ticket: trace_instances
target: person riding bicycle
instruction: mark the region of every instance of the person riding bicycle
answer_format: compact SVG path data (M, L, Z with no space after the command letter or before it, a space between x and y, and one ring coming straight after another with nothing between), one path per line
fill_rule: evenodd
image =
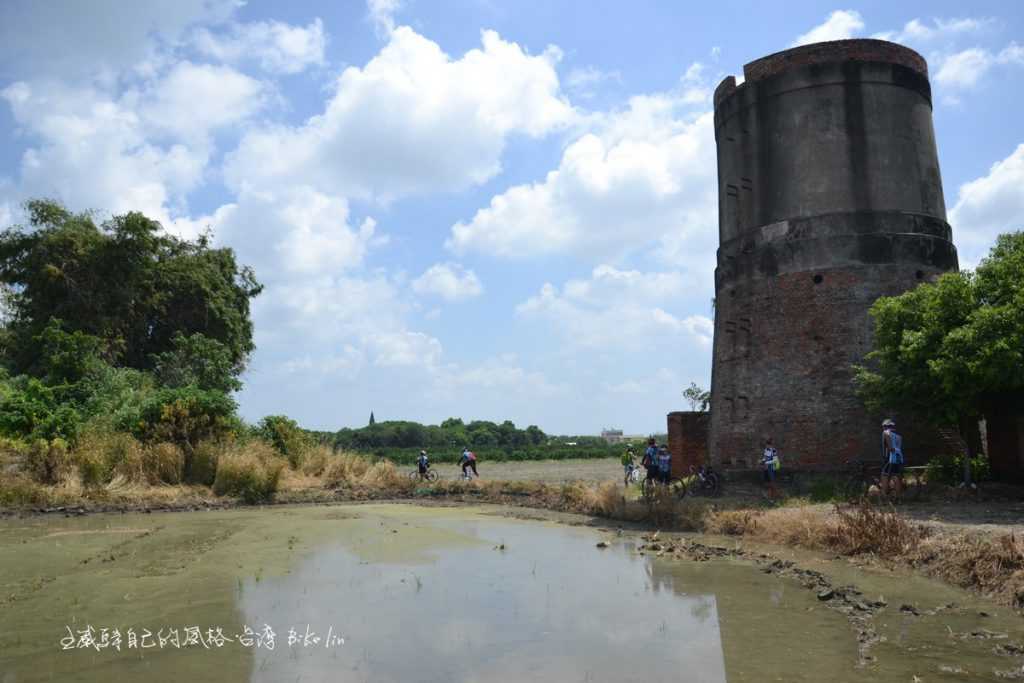
M476 458L475 454L467 448L463 449L460 460L460 464L462 469L463 477L470 478L467 470L471 469L474 475L475 475L479 478L476 465Z
M622 455L621 462L624 468L624 482L628 485L630 478L632 472L636 466L635 461L635 455L632 447L628 447L626 452Z
M895 422L891 419L886 419L882 424L882 447L884 458L880 480L882 494L888 494L891 486L898 497L901 493L904 458L902 448L902 437L897 431Z
M772 439L769 437L765 439L761 459L761 463L763 474L763 480L767 486L767 495L770 500L776 497L775 481L778 464L778 450L773 446Z
M659 449L657 459L659 479L658 480L664 484L668 484L670 479L671 465L671 454L666 445L662 444Z
M421 450L417 459L418 470L421 477L425 477L427 475L430 465L428 456L426 450Z
M648 438L648 445L642 458L641 463L645 468L647 472L647 478L652 481L656 481L658 477L658 470L657 461L658 451L655 438Z

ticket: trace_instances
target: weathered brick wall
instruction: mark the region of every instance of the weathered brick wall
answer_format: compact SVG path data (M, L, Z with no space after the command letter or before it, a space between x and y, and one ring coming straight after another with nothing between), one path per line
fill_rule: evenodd
M710 420L709 414L705 412L678 411L667 414L667 421L668 447L672 455L672 477L679 477L688 474L691 466L696 467L704 463L707 459L708 432Z
M746 81L753 82L767 78L799 66L827 63L854 61L865 62L883 62L900 65L914 70L924 75L928 74L927 63L921 55L907 47L886 41L867 39L853 39L822 42L787 50L772 54L745 65L744 76Z
M791 466L825 468L837 466L848 460L880 458L880 422L888 416L896 419L905 438L908 464L925 464L931 457L951 452L939 431L911 416L892 414L868 414L856 392L853 366L860 363L871 348L872 330L868 307L878 296L897 294L917 284L916 274L898 265L889 265L786 274L762 281L720 298L715 315L723 320L724 333L716 340L713 394L718 393L721 418L716 423L716 457L722 466L755 467L764 439L770 437Z

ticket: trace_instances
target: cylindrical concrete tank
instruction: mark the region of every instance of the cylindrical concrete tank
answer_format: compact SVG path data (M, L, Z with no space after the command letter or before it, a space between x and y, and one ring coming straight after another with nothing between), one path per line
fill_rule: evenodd
M946 216L932 121L931 95L925 59L906 47L880 40L846 40L807 45L768 56L746 65L741 86L730 76L717 87L714 98L718 161L720 245L717 260L710 441L711 460L719 464L754 464L762 439L771 436L781 451L803 464L838 464L849 458L878 456L880 431L876 416L869 416L855 394L852 368L871 349L872 327L868 309L878 297L900 293L937 274L957 268L957 256Z

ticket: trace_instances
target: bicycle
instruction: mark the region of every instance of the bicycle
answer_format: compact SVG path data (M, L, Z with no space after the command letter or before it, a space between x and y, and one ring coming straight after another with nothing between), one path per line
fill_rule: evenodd
M692 495L697 496L702 495L712 497L718 497L721 493L721 481L719 476L710 465L706 466L702 465L697 468L690 466L690 472L691 474L687 488Z
M415 481L425 481L434 482L438 480L439 476L437 472L432 469L428 469L425 473L421 473L418 468L408 473L409 479Z
M624 479L624 483L627 487L630 484L639 484L641 481L641 468L636 465L632 465L629 470Z
M882 492L882 466L861 461L848 461L846 465L850 473L843 491L844 498L850 502L856 502L866 497L873 486ZM920 498L925 487L924 470L927 468L916 467L912 468L904 468L904 473L895 476L899 477L901 485L899 500L914 501ZM911 481L908 485L908 477Z
M662 485L667 487L673 497L680 499L684 498L687 493L687 485L684 479L680 478L670 478L668 482L664 482L657 478L645 477L641 484L642 495L646 500L650 501L654 496L657 486Z

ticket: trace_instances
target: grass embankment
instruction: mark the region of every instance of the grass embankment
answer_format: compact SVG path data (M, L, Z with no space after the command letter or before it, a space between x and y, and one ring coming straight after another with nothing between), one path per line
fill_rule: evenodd
M830 512L811 506L786 507L768 510L733 510L709 511L704 518L703 530L710 533L738 536L784 545L831 552L872 561L908 567L962 588L975 591L1018 609L1024 609L1024 542L1013 534L987 536L968 532L942 533L927 525L908 520L893 509L879 508L866 501L853 508L836 507Z
M827 552L913 568L963 588L974 590L1017 608L1024 608L1024 542L1012 535L988 536L965 533L939 533L929 526L907 520L895 511L866 504L851 509L800 504L765 510L740 501L710 502L688 499L681 501L661 491L650 501L629 499L619 483L453 480L429 483L412 480L392 462L315 447L290 461L264 442L202 444L189 455L189 476L184 474L185 453L168 443L143 447L129 437L111 436L83 441L71 452L59 444L40 444L28 449L0 449L0 506L13 510L71 506L95 510L156 508L168 509L270 502L285 503L401 499L516 505L585 514L616 521L639 523L665 530L708 532Z

